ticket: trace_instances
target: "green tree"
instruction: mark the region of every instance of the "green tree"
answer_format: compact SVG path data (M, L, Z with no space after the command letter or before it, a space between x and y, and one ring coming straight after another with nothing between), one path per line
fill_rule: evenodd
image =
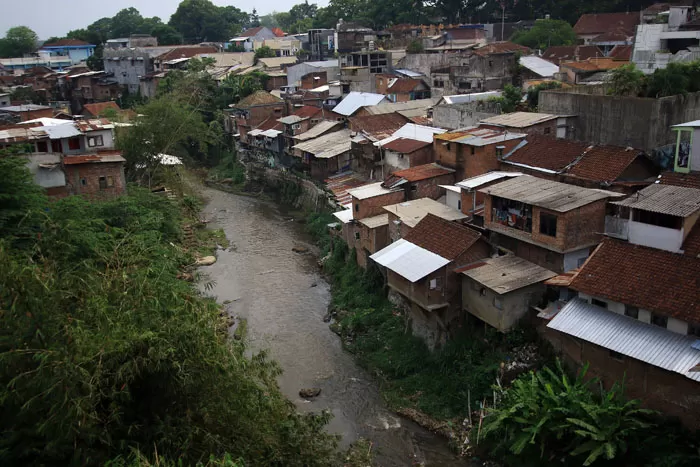
M178 45L183 43L183 37L176 29L169 25L165 24L161 24L154 27L151 31L151 35L157 38L159 45Z
M259 17L255 8L254 7L249 17L249 23L250 27L259 27L260 25L260 21Z
M274 50L268 46L260 46L255 52L254 57L256 61L261 58L271 58L276 57L276 54Z
M411 54L416 54L423 53L424 49L422 41L418 39L416 39L411 41L408 45L406 49L406 53Z
M33 229L36 225L36 220L46 206L47 201L42 189L34 183L34 179L26 165L28 161L19 155L27 149L21 146L16 146L9 149L0 150L0 171L3 175L0 179L0 237L14 241L19 237L26 237L35 233Z
M205 41L228 41L235 32L240 31L241 24L231 21L238 21L245 16L241 11L234 7L217 7L209 0L183 0L179 5L176 11L170 18L169 25L176 29L183 36L186 43L197 43Z
M5 58L14 57L21 57L24 55L35 51L37 47L38 38L35 32L26 26L18 26L9 29L3 39L0 39L0 56Z
M554 81L547 81L531 87L527 89L527 99L528 107L533 111L537 111L539 103L539 96L541 91L554 89L558 89L562 87L561 83Z
M637 69L634 63L619 67L611 71L607 82L609 94L619 96L638 96L643 90L645 86L646 78L643 72Z
M540 20L536 21L534 26L528 31L520 31L516 32L512 39L513 42L535 49L545 49L551 46L571 45L576 44L577 37L571 25L565 21L559 20L548 19L546 20Z
M651 97L662 97L688 93L691 86L691 77L689 73L690 69L688 64L682 63L669 63L666 68L655 70L653 74L647 77L647 95Z
M505 113L509 113L514 112L522 101L522 90L509 84L504 87L501 97L492 98L491 101L495 102L500 103L502 112Z

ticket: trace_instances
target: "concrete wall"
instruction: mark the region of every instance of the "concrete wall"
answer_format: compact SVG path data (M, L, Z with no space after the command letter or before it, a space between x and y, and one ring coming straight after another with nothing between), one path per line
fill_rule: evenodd
M572 130L567 138L596 143L635 147L649 152L658 147L675 143L675 132L671 131L670 126L700 119L700 93L693 93L656 99L651 98L619 97L603 95L587 95L583 89L575 93L563 91L545 91L540 93L539 104L539 111L545 113L568 115L575 115L579 117L572 120Z
M437 53L439 54L408 54L398 62L397 69L407 69L421 73L427 77L431 77L431 68L436 67L442 67L449 66L454 61L455 57L449 54Z
M66 179L64 171L60 164L61 158L60 154L46 153L48 154L35 154L24 157L27 159L27 167L34 176L35 183L44 188L62 187L66 185ZM46 169L39 166L41 164L59 164L54 169Z
M105 72L112 73L114 77L121 86L128 86L130 93L138 93L140 86L140 78L153 71L153 61L148 52L142 49L105 49L104 54L104 62Z
M444 104L437 106L433 109L433 123L435 127L451 130L478 125L481 120L501 114L500 104L494 102L482 101L477 101L464 104Z
M545 292L545 287L543 283L534 284L506 294L498 294L468 277L463 275L462 284L462 305L464 310L480 319L500 331L508 331L522 318L526 315L531 306L536 305Z

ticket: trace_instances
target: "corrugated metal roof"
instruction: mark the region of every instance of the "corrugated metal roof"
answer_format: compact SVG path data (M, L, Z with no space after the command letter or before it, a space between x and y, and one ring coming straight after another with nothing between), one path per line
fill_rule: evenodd
M521 202L560 212L566 212L606 198L624 196L618 193L596 189L589 189L567 184L542 179L527 175L523 175L478 191L490 195Z
M82 135L82 132L77 129L73 122L67 122L63 125L54 125L42 128L48 135L50 139L54 140L66 138L70 138Z
M317 158L331 158L343 153L351 150L350 130L344 129L339 131L327 134L309 141L303 142L292 147L312 154Z
M359 187L348 191L351 196L361 200L370 198L386 194L391 193L399 190L392 190L382 187L383 182L378 182Z
M380 215L372 217L361 219L358 221L362 224L371 229L383 226L388 225L389 221L388 218L388 214L380 214Z
M439 128L425 126L411 123L407 123L389 137L374 143L377 146L381 147L391 142L401 138L420 141L428 143L432 143L434 135L445 133L447 130Z
M379 94L360 92L351 92L332 110L335 112L342 115L347 116L353 115L358 110L363 107L370 106L375 106L386 99L386 96Z
M452 192L457 193L461 193L461 191L460 187L451 185L439 185L440 187Z
M553 77L555 73L559 73L559 67L556 65L548 61L536 56L522 56L519 60L519 64L541 77Z
M402 223L412 228L416 226L419 222L429 214L432 214L448 221L456 221L469 217L458 210L429 198L423 198L415 200L409 201L383 207L387 212L398 216Z
M436 136L436 139L442 139L460 144L480 147L527 137L529 135L522 133L515 133L503 130L496 130L488 128L474 127L456 130Z
M523 128L541 123L552 120L558 117L555 115L543 113L525 112L514 112L512 113L499 115L482 120L481 123L485 124L502 126L507 127Z
M70 122L70 120L41 117L43 118L38 118L18 123L21 125L36 123L40 123L42 126L46 127L48 126L63 125Z
M413 116L426 114L428 109L435 105L436 99L429 98L395 103L389 102L385 102L378 105L366 108L367 113L371 115L377 115L390 114L396 112L407 113Z
M688 371L700 363L700 351L691 348L698 338L676 333L660 327L644 323L633 318L618 314L590 304L580 299L573 299L549 322L548 327L669 371L681 374L700 383L700 373Z
M395 69L394 71L397 73L402 74L408 77L414 78L418 78L423 76L423 74L421 73L406 69Z
M296 140L300 142L316 138L320 136L330 130L341 125L340 122L333 121L323 120L306 132L300 134L293 137Z
M464 271L463 274L499 294L503 294L529 286L546 280L556 276L556 273L541 267L526 260L512 255L508 255L495 258L486 259L481 266Z
M683 128L692 127L697 128L695 127L700 127L700 120L696 120L694 121L688 122L680 124L674 125L670 128Z
M640 191L624 200L612 203L620 206L624 206L645 211L659 213L681 217L688 217L700 209L700 189L657 184L653 184Z
M456 186L467 189L472 189L477 188L487 183L504 178L510 178L517 177L523 175L522 173L518 172L510 172L494 171L478 176L463 180L463 181L456 183Z
M411 282L415 282L442 267L449 264L449 260L402 239L401 239L369 257L379 264L402 276Z
M487 91L489 92L474 93L458 95L443 96L437 104L460 104L478 101L486 100L495 97L501 97L502 93L499 91Z
M296 115L289 115L289 116L278 119L278 121L284 124L293 124L308 119L308 116L307 118L303 118Z
M7 143L12 143L26 141L32 141L34 140L48 138L48 134L46 132L46 127L29 127L25 128L21 127L17 127L0 130L0 142Z

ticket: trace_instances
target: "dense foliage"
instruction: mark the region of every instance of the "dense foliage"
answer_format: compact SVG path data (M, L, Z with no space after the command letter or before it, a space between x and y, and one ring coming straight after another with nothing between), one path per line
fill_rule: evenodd
M17 57L21 57L36 50L38 38L36 32L25 26L19 26L8 29L4 38L0 38L0 58Z
M551 46L574 45L577 41L577 37L571 25L565 21L561 20L553 20L538 20L531 29L527 31L517 31L512 38L513 42L535 49L539 49L544 50Z
M556 81L547 81L528 88L527 93L527 100L528 108L533 111L537 111L539 103L539 95L541 91L561 88L561 83Z
M0 157L3 178L0 182L0 310L0 400L2 404L0 462L4 465L32 465L103 464L115 459L111 465L148 465L148 460L166 459L186 465L201 461L211 465L235 465L234 459L243 459L247 465L331 465L336 462L335 439L322 431L328 415L298 415L291 403L281 396L274 380L280 369L262 353L248 357L244 343L230 339L216 304L202 298L192 284L176 279L180 269L192 262L192 256L181 245L183 210L170 200L132 187L128 196L96 203L75 196L49 204L30 183L31 177L20 159Z
M683 94L700 91L700 61L692 62L673 62L668 64L666 68L655 70L651 75L646 75L636 68L634 64L625 65L611 71L607 82L609 94L623 96L655 97L662 97Z

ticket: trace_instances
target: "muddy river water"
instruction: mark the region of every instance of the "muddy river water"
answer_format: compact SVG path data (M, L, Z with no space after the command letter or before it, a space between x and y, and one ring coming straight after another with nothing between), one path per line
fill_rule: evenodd
M231 245L229 249L217 251L218 263L201 270L216 284L209 292L221 303L230 300L229 312L247 320L250 344L254 350L267 349L283 370L279 383L281 390L302 411L330 410L334 416L328 427L328 431L342 435L343 448L360 437L371 439L377 463L383 466L406 466L423 464L430 466L468 466L469 462L456 458L448 448L446 440L388 411L381 397L376 383L342 348L340 340L323 320L330 300L330 287L320 275L315 256L311 254L298 254L291 251L295 245L311 248L310 241L299 225L280 212L275 205L255 199L207 189L205 195L209 199L204 213L213 228L223 228ZM300 388L317 387L322 390L321 395L310 403L298 396Z

